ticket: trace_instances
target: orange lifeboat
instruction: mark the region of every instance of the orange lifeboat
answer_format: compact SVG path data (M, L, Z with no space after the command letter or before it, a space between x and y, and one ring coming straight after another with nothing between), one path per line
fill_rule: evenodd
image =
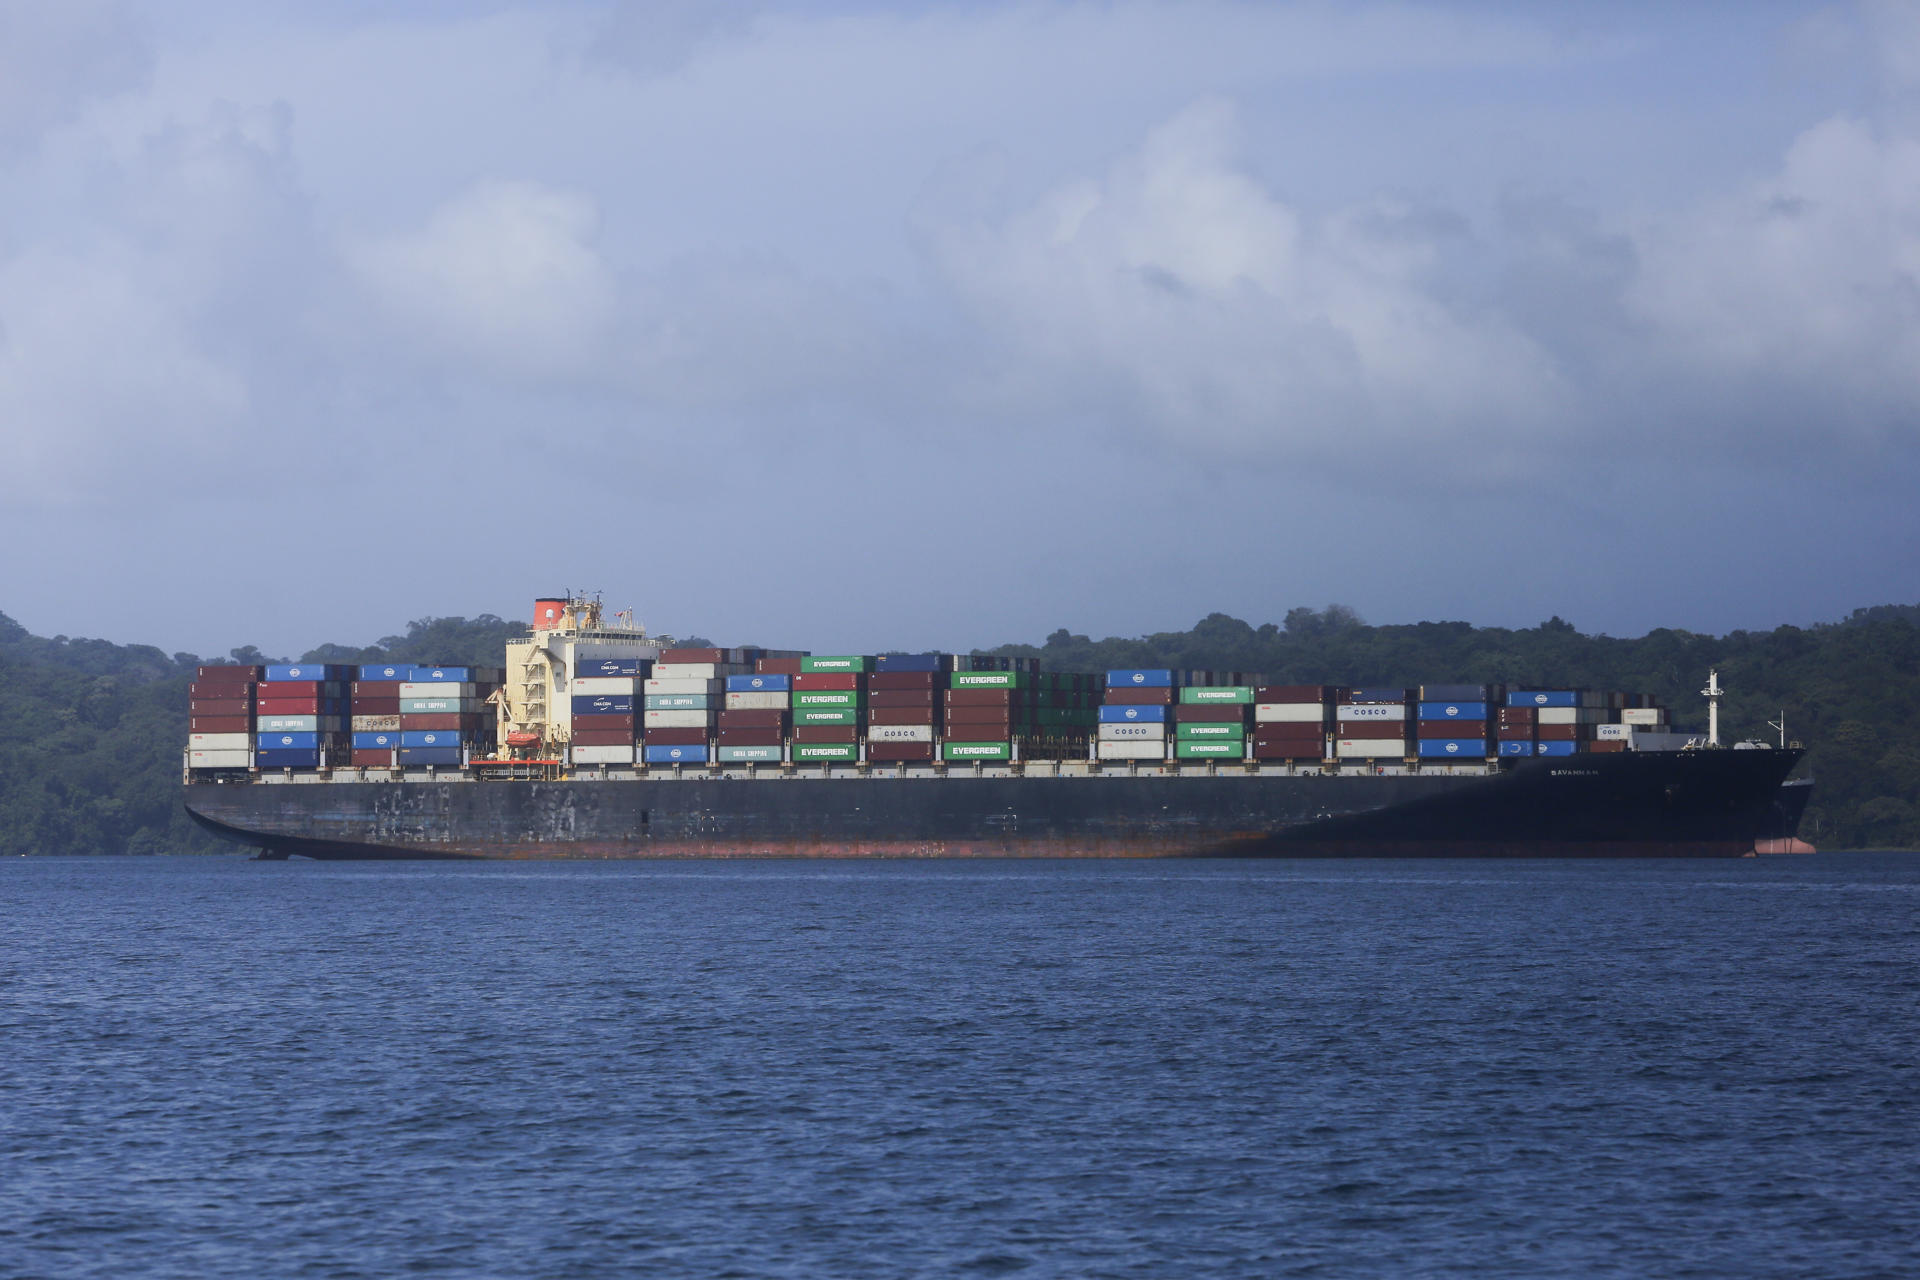
M524 730L511 732L506 735L506 744L511 747L524 747L536 745L540 742L540 735L534 732Z

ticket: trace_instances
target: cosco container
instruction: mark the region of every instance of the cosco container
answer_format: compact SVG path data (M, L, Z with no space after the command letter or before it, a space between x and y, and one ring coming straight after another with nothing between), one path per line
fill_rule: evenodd
M386 749L395 748L401 745L401 735L397 732L355 732L352 736L352 747L357 750L364 749Z
M1363 704L1342 704L1336 708L1336 719L1341 722L1403 722L1407 717L1406 704L1384 703L1367 703Z
M257 745L261 748L300 750L307 749L318 749L322 736L316 732L279 732L257 734Z
M359 665L355 678L360 681L369 682L399 682L408 680L411 667L407 665L376 665Z
M704 763L708 760L709 747L705 745L662 745L646 744L644 748L644 761L648 764L671 764Z
M1631 741L1634 730L1634 725L1622 723L1623 724L1596 724L1593 729L1593 737L1599 741Z
M1541 756L1570 756L1576 754L1580 744L1575 741L1541 741L1536 744L1536 753Z
M1426 720L1486 721L1489 717L1488 704L1483 701L1424 701L1419 704L1419 718Z
M1528 757L1534 754L1534 743L1528 738L1527 740L1502 740L1497 743L1498 754L1503 757Z
M1100 741L1146 740L1162 741L1167 737L1167 724L1158 722L1125 724L1104 723L1097 726L1097 736Z
M290 681L335 681L347 679L347 668L335 665L316 663L301 663L297 664L267 664L264 679L271 682Z
M1164 722L1169 719L1166 707L1159 705L1144 705L1125 704L1112 706L1101 706L1098 710L1099 723L1141 723Z
M1149 687L1163 688L1174 686L1174 671L1165 669L1121 669L1106 672L1106 686L1111 687Z
M1421 739L1418 744L1418 755L1423 758L1456 758L1476 760L1483 760L1487 754L1487 743L1482 739Z
M1508 693L1507 705L1517 707L1576 707L1582 704L1579 691L1565 690L1513 690Z
M424 666L416 665L411 667L407 679L413 682L464 683L490 680L497 683L502 677L503 673L493 669L458 666Z
M773 709L786 709L790 704L791 694L781 691L774 692L729 692L724 695L726 709L754 710Z
M456 731L412 730L402 730L400 744L403 748L412 747L458 747L460 743L460 734Z
M725 677L725 692L731 693L786 692L791 690L792 676L780 674L737 674Z
M933 738L933 725L929 724L894 724L872 725L868 727L867 736L871 742L931 742Z

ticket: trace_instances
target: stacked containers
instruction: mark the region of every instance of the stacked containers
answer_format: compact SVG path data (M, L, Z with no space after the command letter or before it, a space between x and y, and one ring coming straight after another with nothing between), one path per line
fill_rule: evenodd
M943 761L970 763L1011 761L1015 756L1015 743L1033 733L1038 705L1038 659L972 656L955 658L942 701L945 730L940 757Z
M315 768L325 763L340 763L350 752L346 732L348 667L329 664L267 664L264 679L256 688L255 736L257 768Z
M1410 734L1415 726L1410 714L1409 691L1405 689L1366 687L1345 690L1335 709L1335 756L1342 759L1401 759L1412 753Z
M1022 742L1022 752L1028 759L1086 758L1089 744L1096 731L1103 681L1101 677L1078 673L1057 673L1039 672L1036 677L1036 703L1031 731Z
M940 686L949 682L955 659L951 654L886 654L876 658L867 680L867 704L864 724L868 760L876 762L930 762L936 754L936 738L943 736L945 703Z
M351 764L361 767L397 766L399 760L401 723L400 716L400 689L411 674L411 666L396 664L368 664L359 667L350 691Z
M791 676L792 756L794 763L840 763L860 760L860 728L866 706L866 684L874 659L856 655L809 656L798 659L798 671Z
M570 759L573 764L632 764L636 761L643 683L652 674L653 660L628 656L600 656L576 650L573 677L569 686Z
M1419 692L1417 730L1417 749L1420 759L1463 759L1482 761L1489 755L1491 689L1484 685L1441 684L1421 686Z
M1095 755L1098 760L1165 760L1169 753L1169 729L1180 689L1193 685L1210 685L1212 679L1207 673L1161 669L1122 669L1107 671L1102 704L1098 710L1098 728Z
M1591 727L1609 721L1609 699L1606 694L1574 689L1548 690L1511 690L1506 699L1509 708L1530 712L1529 721L1534 754L1545 756L1564 756L1577 754L1592 741ZM1501 755L1525 754L1502 745ZM1520 741L1518 734L1509 739L1503 729L1501 741Z
M1255 688L1253 709L1254 729L1252 755L1255 760L1319 760L1330 756L1328 733L1332 704L1338 700L1341 691L1323 686L1266 686Z
M769 664L798 666L797 660L759 659L753 672L725 676L724 705L718 715L717 760L722 763L782 763L786 737L790 724L793 672L766 670Z
M248 665L199 665L189 688L189 768L249 768L252 763L256 686L264 674L264 667Z
M1174 753L1177 760L1200 759L1240 760L1247 757L1249 723L1254 703L1255 685L1234 672L1224 683L1188 685L1178 690L1178 701L1174 706Z
M493 718L486 713L488 700L497 689L505 674L498 669L457 666L415 666L410 667L399 687L400 740L399 757L402 766L461 766L473 748L490 746L494 727Z
M648 765L706 763L713 759L713 740L724 700L726 677L751 672L752 662L746 650L711 647L663 649L655 662L651 676L642 682L642 761Z

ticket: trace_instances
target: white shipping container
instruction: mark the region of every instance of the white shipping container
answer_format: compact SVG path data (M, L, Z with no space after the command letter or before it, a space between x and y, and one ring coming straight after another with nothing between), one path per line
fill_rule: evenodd
M1599 724L1594 727L1593 736L1596 741L1610 741L1631 740L1633 735L1633 726L1625 724Z
M656 663L651 671L654 679L713 679L738 674L751 674L750 664L732 663Z
M351 718L351 730L355 732L399 732L401 718L397 715L380 715L378 716L355 716Z
M630 745L623 746L608 745L604 746L575 746L571 748L572 760L576 764L632 764L635 759L635 748Z
M194 733L189 735L189 748L194 751L225 751L236 750L244 752L251 744L251 735L243 732L214 734L204 733Z
M929 724L892 724L890 725L869 725L865 731L870 742L931 742L933 738L933 726Z
M1629 708L1621 711L1620 716L1622 724L1637 726L1655 727L1667 724L1668 711L1664 708Z
M1338 739L1336 743L1336 756L1346 758L1400 758L1406 756L1410 749L1408 744L1399 739Z
M245 749L190 750L189 763L191 768L248 768L251 763L251 753Z
M1255 722L1266 723L1324 723L1325 710L1321 702L1307 703L1257 703L1254 707Z
M647 710L643 712L643 728L705 728L715 723L713 710L694 709L686 710L665 709L661 710Z
M323 730L322 718L316 715L294 716L257 716L255 724L255 732L319 732ZM337 717L327 717L327 721L335 721L324 726L327 731L338 731Z
M1580 724L1581 709L1568 707L1540 707L1535 712L1536 724Z
M579 678L572 682L568 691L571 696L632 695L639 692L641 681L639 677L596 677Z
M723 680L709 677L655 677L643 681L643 695L694 694L721 694L725 692ZM679 669L655 667L656 671L664 669Z
M397 696L403 699L434 698L471 698L477 696L477 685L470 683L429 681L425 682L400 682Z
M1164 723L1103 724L1099 725L1098 739L1103 742L1122 741L1143 741L1147 740L1162 741L1167 737L1167 727Z
M1146 741L1102 741L1096 744L1097 758L1101 760L1148 760L1157 761L1166 759L1166 746L1164 740Z
M759 691L731 692L725 695L725 709L734 710L785 709L789 707L791 695L783 691L770 692Z
M1372 703L1343 705L1336 708L1336 718L1340 721L1405 721L1407 717L1407 703Z

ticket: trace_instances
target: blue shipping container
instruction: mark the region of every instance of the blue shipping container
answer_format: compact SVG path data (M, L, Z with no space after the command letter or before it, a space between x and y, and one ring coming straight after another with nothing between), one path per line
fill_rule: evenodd
M876 656L874 670L881 672L939 672L945 670L945 655L934 653L918 654L893 654Z
M631 714L634 710L634 696L630 694L576 695L571 698L571 710L573 715L598 714Z
M650 669L651 660L634 657L593 657L576 652L574 678L610 678L637 677L644 674L643 668Z
M315 768L320 764L320 753L318 749L258 749L255 754L255 765L260 768Z
M1534 753L1534 744L1528 741L1502 740L1498 742L1499 755L1505 757L1531 757Z
M400 746L401 735L397 732L380 732L363 731L352 734L352 745L354 749L385 749Z
M726 692L784 692L791 690L791 677L784 674L748 674L726 676Z
M334 664L310 663L292 664L270 664L265 667L267 681L336 681L349 679L350 668Z
M358 668L357 680L365 682L395 682L409 680L408 674L412 669L410 665L363 665Z
M1419 694L1422 701L1443 702L1455 701L1472 702L1487 702L1489 698L1489 685L1442 684L1420 685Z
M1418 754L1422 758L1449 757L1483 760L1487 753L1487 743L1482 739L1421 739Z
M1106 674L1106 687L1171 687L1174 683L1174 671L1165 669L1127 669L1123 670L1109 670Z
M401 747L400 752L400 760L403 765L449 765L458 766L461 762L461 750L457 747Z
M1488 707L1485 702L1420 702L1418 718L1422 720L1451 720L1484 721L1489 718Z
M1350 703L1404 703L1407 699L1407 689L1371 688L1353 688L1348 691L1346 701Z
M311 750L319 747L322 736L319 732L291 732L271 732L258 734L256 740L258 748L292 749Z
M430 681L463 683L475 680L472 668L461 666L420 666L416 665L409 668L409 675L402 678L411 682L426 682Z
M400 744L403 748L420 747L449 747L457 749L461 740L459 730L403 730L400 735Z
M1169 718L1169 708L1163 705L1104 705L1099 708L1099 722L1104 723L1165 723Z
M1571 741L1544 741L1536 744L1538 754L1542 756L1570 756L1576 754L1578 743Z
M1517 707L1576 707L1580 705L1580 695L1578 691L1564 690L1518 690L1509 692L1506 705Z
M708 758L708 747L704 745L644 745L644 762L648 764L705 763Z

